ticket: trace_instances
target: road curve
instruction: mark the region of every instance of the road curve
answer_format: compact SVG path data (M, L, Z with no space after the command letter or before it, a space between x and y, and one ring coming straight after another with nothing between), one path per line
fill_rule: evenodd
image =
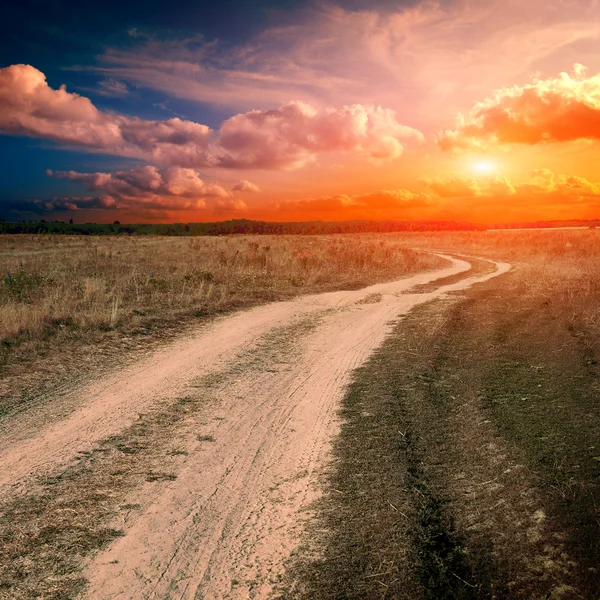
M121 525L127 533L88 565L86 576L91 582L85 598L108 600L112 598L266 598L296 542L303 515L318 493L317 476L327 458L329 446L337 427L336 412L351 375L383 341L394 321L417 305L505 273L511 265L495 263L495 272L481 277L471 276L428 293L409 293L414 286L469 271L469 261L442 255L451 264L446 268L359 290L314 295L264 306L219 319L184 340L180 340L106 379L76 390L70 414L58 417L41 430L33 431L25 424L6 434L0 456L0 486L17 487L36 475L67 465L78 453L92 449L98 442L125 429L143 412L170 398L182 396L210 379L211 393L217 398L203 433L212 443L201 444L196 437L181 441L187 453L176 481L136 493L144 498L139 511Z

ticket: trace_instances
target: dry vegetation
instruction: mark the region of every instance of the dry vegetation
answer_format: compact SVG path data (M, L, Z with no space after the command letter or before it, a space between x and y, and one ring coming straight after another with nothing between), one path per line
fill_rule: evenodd
M538 302L548 302L555 306L574 328L578 328L588 336L600 336L600 229L566 229L562 230L537 230L473 232L456 232L433 234L409 234L402 236L404 243L416 248L440 249L478 256L485 256L509 262L515 266L517 271L511 282L511 292L523 297L535 298Z
M404 275L439 264L435 258L399 248L398 242L373 236L289 237L152 238L121 237L103 238L68 238L60 236L5 236L0 239L0 271L3 275L0 291L0 339L5 342L21 338L30 339L45 335L60 326L76 330L109 329L143 322L145 317L169 318L192 313L209 313L310 292L358 287Z
M326 493L310 540L291 567L281 598L325 598L487 599L492 598L597 599L600 588L600 447L598 443L600 427L599 383L600 379L600 231L591 230L422 234L402 236L406 244L508 260L517 267L511 273L461 294L414 309L364 367L359 369L343 405L341 436L335 441L334 460L325 478Z
M282 583L282 598L404 598L408 600L448 598L596 599L600 583L600 447L598 443L600 362L600 230L469 232L316 237L150 238L0 237L0 252L7 275L2 285L2 337L5 342L5 374L20 365L52 360L62 367L67 349L88 347L99 340L114 347L117 339L194 322L194 318L302 293L359 286L436 266L435 258L407 250L418 247L497 258L515 264L515 271L453 298L419 307L399 323L394 334L357 374L343 405L343 423L309 545L290 568L288 580ZM3 545L10 567L0 584L0 597L66 597L83 586L79 562L122 533L108 527L121 496L107 500L105 489L129 490L121 478L130 461L149 461L138 477L146 483L169 477L176 450L167 445L167 430L206 399L187 397L146 417L131 431L108 441L58 478L42 482L38 494L11 505L3 512ZM485 272L490 266L474 260L476 271ZM210 444L210 438L199 431L197 441Z
M301 294L341 289L352 289L438 266L443 262L438 257L404 248L398 239L373 235L294 236L168 237L96 237L0 235L0 361L3 367L0 379L0 417L32 408L58 386L68 385L87 372L109 367L117 361L131 360L156 344L213 315L270 301L286 299Z

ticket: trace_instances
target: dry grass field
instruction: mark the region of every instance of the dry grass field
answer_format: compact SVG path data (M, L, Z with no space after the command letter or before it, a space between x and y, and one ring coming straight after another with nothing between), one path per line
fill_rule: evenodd
M462 232L409 236L404 242L415 248L442 249L478 256L484 256L508 261L516 267L512 279L503 284L507 297L518 299L523 306L533 302L553 309L572 331L586 339L593 345L600 342L600 230L594 229L559 230Z
M381 347L356 371L341 405L341 432L333 442L332 460L322 477L324 494L318 502L303 545L291 559L278 591L282 599L400 599L413 600L510 598L548 600L598 599L600 587L600 267L600 231L592 230L464 232L308 237L120 238L0 237L0 256L6 276L2 283L3 400L0 424L20 421L20 412L34 413L61 381L71 381L82 370L101 379L103 365L133 359L144 350L215 314L306 293L358 287L439 266L438 259L415 248L501 260L515 267L505 275L415 307L399 321ZM118 436L109 437L74 466L37 483L39 489L7 503L0 517L0 534L10 560L0 585L0 598L69 597L66 591L86 589L81 563L124 533L111 522L122 495L158 478L176 482L178 453L167 443L183 439L184 427L207 398L184 396L147 414ZM286 328L277 344L265 343L267 364L256 376L283 380L298 333ZM465 277L456 275L406 291L420 295ZM203 430L193 439L204 447L218 444L219 436ZM493 269L486 261L470 259L475 272L483 275ZM356 306L379 306L383 295L371 293Z
M401 248L397 241L373 236L282 237L150 238L130 237L0 236L0 271L3 275L0 291L0 338L5 344L17 339L32 339L49 334L57 328L66 327L75 330L111 329L143 323L148 318L167 319L183 315L214 312L252 305L256 302L287 298L298 294L364 286L435 266L439 261L432 257Z
M436 257L404 248L399 240L371 235L349 236L246 236L186 238L160 237L135 237L35 236L0 236L0 356L2 371L0 378L0 414L8 414L29 406L42 392L80 376L86 371L106 367L142 352L211 316L271 301L288 299L303 294L343 289L354 289L381 281L387 281L439 265L442 261Z
M341 435L335 443L334 460L325 478L327 493L320 505L312 536L291 565L282 597L338 599L389 598L448 598L597 599L600 592L600 326L600 232L593 230L564 230L404 235L407 245L499 258L513 263L513 272L459 295L418 307L402 322L369 362L358 370L343 405Z

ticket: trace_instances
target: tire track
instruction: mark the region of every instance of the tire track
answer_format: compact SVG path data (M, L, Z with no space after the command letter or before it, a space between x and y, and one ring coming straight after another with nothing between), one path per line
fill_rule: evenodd
M294 548L310 503L318 497L318 474L328 458L330 441L338 430L336 412L351 375L383 341L395 319L417 305L506 272L510 266L497 263L495 272L483 277L471 277L428 293L406 294L410 280L394 284L385 284L328 298L319 297L305 306L316 308L303 313L306 318L319 318L318 324L299 337L292 350L280 359L277 370L272 369L272 353L265 362L259 359L265 348L257 348L258 358L250 368L222 375L219 387L220 400L214 411L227 416L209 431L215 441L199 448L197 442L188 439L188 456L176 482L166 485L126 528L126 535L97 557L87 568L91 586L86 597L99 599L122 598L267 598L281 574L284 560ZM379 302L361 303L369 294L382 294ZM455 269L466 271L469 263L453 260Z

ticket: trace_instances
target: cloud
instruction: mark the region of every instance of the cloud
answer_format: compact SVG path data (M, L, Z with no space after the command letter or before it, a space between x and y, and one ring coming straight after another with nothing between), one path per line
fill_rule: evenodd
M226 217L233 218L242 213L249 218L299 220L397 219L402 220L453 220L489 223L560 219L595 218L600 210L600 184L579 176L555 173L547 169L536 169L526 181L513 182L501 177L486 177L474 178L458 174L420 180L427 189L421 192L404 189L387 189L365 193L328 195L275 202L267 200L248 205L229 191L213 183L203 181L197 172L180 168L160 168L148 166L114 173L47 172L50 176L69 180L85 189L71 197L57 197L46 200L37 199L3 203L3 210L15 213L45 215L52 213L82 212L86 218L109 220L117 218L138 221L145 218L150 221L209 220Z
M420 180L423 184L438 196L444 198L469 197L489 195L487 196L505 196L515 194L515 189L511 183L505 178L499 177L478 178L478 179L461 174L454 174L444 177L424 178Z
M222 165L235 168L266 168L270 169L297 168L313 161L320 153L340 151L357 153L376 160L389 160L397 158L403 153L405 141L423 141L423 135L418 131L399 123L394 111L376 106L351 105L336 109L316 109L309 105L299 102L290 102L279 109L264 111L256 110L237 115L224 122L220 130L219 145L228 153L222 157Z
M444 177L424 178L420 180L423 185L440 198L494 198L504 200L513 195L515 201L522 201L526 198L535 204L535 198L554 197L558 200L569 202L600 196L600 184L591 182L584 178L574 175L556 174L548 169L538 169L533 171L529 180L524 182L512 182L503 177L492 176L475 178L460 174L454 174Z
M215 206L227 206L233 209L241 208L242 204L232 197L232 193L217 184L204 182L196 170L178 167L159 168L152 166L146 166L113 173L81 173L73 171L47 171L48 176L83 184L86 190L99 193L98 198L112 198L113 202L109 204L99 204L85 208L126 209L159 209L180 210L203 209L211 202ZM78 201L74 200L75 209L83 208ZM220 205L223 200L229 203Z
M422 133L399 123L393 111L376 106L355 105L338 108L317 109L301 102L291 102L278 109L263 111L256 110L233 116L223 123L218 136L206 125L178 118L160 121L121 116L99 111L87 98L67 91L63 85L57 91L49 87L43 73L29 65L14 65L0 70L0 132L43 138L94 151L144 159L152 163L190 168L209 167L277 169L294 169L316 160L319 154L330 152L353 152L378 160L390 160L399 157L407 140L422 140Z
M427 179L420 181L435 195L427 214L422 214L422 218L450 220L462 220L480 223L494 223L564 219L596 218L600 207L600 184L575 175L558 174L546 169L534 170L527 180L517 182L498 177L486 177L474 178L457 174L441 177Z
M309 213L327 213L338 212L346 219L371 215L386 216L386 212L397 218L399 212L407 210L429 206L435 199L433 195L425 193L416 193L403 189L395 190L381 190L377 192L352 195L342 194L282 202L278 205L279 211Z
M539 169L533 171L531 180L527 183L521 184L516 187L517 192L521 194L539 195L552 195L558 198L570 199L575 201L600 196L600 183L593 183L582 177L572 175L556 174L547 169Z
M175 118L164 121L146 120L115 115L99 111L88 98L67 91L64 85L57 90L50 88L43 73L29 65L13 65L0 70L0 132L42 138L95 151L145 159L164 164L176 164L182 166L193 166L208 165L213 162L209 150L211 129L204 125Z
M556 51L599 38L598 15L595 0L548 2L540 0L485 0L456 0L446 2L427 1L391 3L360 10L343 9L338 2L303 2L300 9L279 13L276 22L247 41L237 44L195 36L165 39L149 34L124 48L108 48L93 71L182 98L245 110L249 104L262 109L281 104L292 98L320 106L355 103L368 104L381 103L404 113L408 105L418 111L453 114L465 102L472 103L488 90L512 84L540 68L540 64L554 59ZM576 48L586 60L597 60L594 46Z
M213 205L213 209L215 213L219 214L243 211L247 210L248 208L247 204L242 200L238 198L219 198Z
M251 193L256 193L260 192L260 188L253 183L247 180L240 180L232 189L232 191L235 191Z
M111 78L110 79L106 79L99 82L99 89L95 92L101 95L109 97L121 97L127 95L129 92L128 86L124 83Z
M563 142L581 139L600 139L600 75L585 78L585 69L580 65L575 65L573 76L562 72L559 77L543 80L535 80L530 84L497 90L492 96L474 106L467 119L459 118L457 129L443 132L438 139L439 147L444 150L481 147L493 143L518 143L531 145L552 142Z
M105 211L117 208L117 202L112 196L103 194L99 196L69 197L54 197L50 199L31 199L9 203L7 207L4 203L3 208L19 213L31 213L43 215L53 212L76 212L82 210L101 210Z

